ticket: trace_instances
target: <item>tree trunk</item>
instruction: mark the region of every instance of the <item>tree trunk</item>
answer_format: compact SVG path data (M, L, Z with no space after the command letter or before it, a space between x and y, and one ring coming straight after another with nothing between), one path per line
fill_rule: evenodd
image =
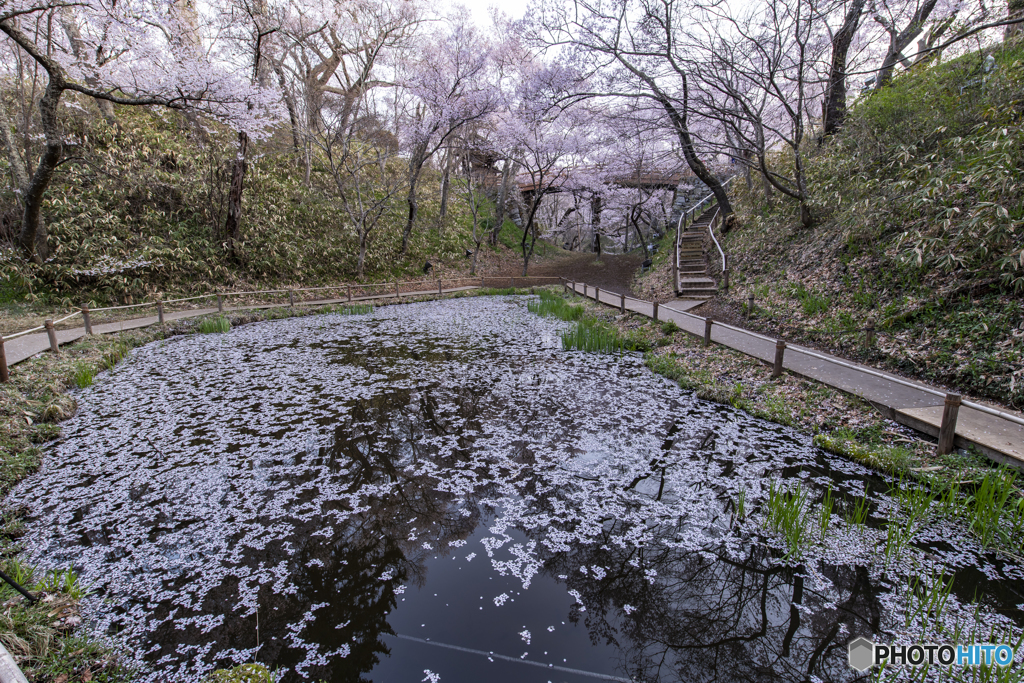
M638 238L640 244L643 249L644 254L646 260L648 252L646 241L642 233L639 222L642 214L637 214L633 221L633 225Z
M1020 17L1024 13L1024 0L1008 0L1008 18ZM1004 30L1004 40L1008 40L1019 34L1023 29L1021 23L1007 25Z
M408 251L410 236L417 215L418 209L417 198L415 188L415 184L410 184L407 196L408 213L406 225L403 232L403 239L402 243L401 254L405 255Z
M42 263L42 257L37 250L42 225L41 210L44 195L63 153L63 147L57 119L57 109L64 86L62 75L51 73L44 94L39 103L40 117L42 122L45 140L45 146L37 167L22 195L23 211L22 225L19 237L19 244L26 258L38 264Z
M475 277L476 273L478 254L483 240L475 240L475 247L472 259L471 270L470 275Z
M443 175L441 187L441 196L439 212L439 216L442 220L446 217L449 194L450 178L453 154L453 150L449 148L446 155ZM439 233L441 229L439 222Z
M602 199L600 195L595 195L591 200L591 225L594 236L594 243L593 247L599 260L601 253L600 236L600 231L602 207Z
M229 251L233 256L237 256L241 237L242 200L245 176L247 169L247 151L249 139L246 133L240 132L238 136L238 151L232 166L232 174L229 191L225 232Z
M511 173L512 161L506 158L502 173L502 180L500 188L496 210L496 222L490 236L490 242L491 246L497 246L498 240L505 218L505 212L508 195L508 189Z
M823 137L834 135L842 126L845 121L847 92L846 71L848 49L857 30L866 0L854 0L846 15L844 23L833 39L832 44L832 58L823 108Z
M359 243L359 250L357 268L357 276L360 280L363 278L364 272L365 259L367 248L367 242L368 234L362 230L360 230Z
M727 193L722 185L697 156L687 123L688 91L687 77L683 74L682 78L683 94L683 104L681 109L676 107L668 97L657 91L657 98L669 117L680 141L684 158L692 171L713 193L721 210L723 218L723 224L731 219L733 212Z
M937 0L925 0L917 10L904 30L897 33L896 28L878 15L874 18L889 32L890 40L889 48L876 78L874 89L879 90L891 81L893 71L903 51L916 36L920 33L937 3Z
M416 150L410 160L409 173L409 187L407 195L407 202L408 208L407 221L403 231L403 236L401 254L405 255L408 251L410 236L416 220L418 210L417 195L416 191L418 183L418 179L425 161L423 157L423 151Z

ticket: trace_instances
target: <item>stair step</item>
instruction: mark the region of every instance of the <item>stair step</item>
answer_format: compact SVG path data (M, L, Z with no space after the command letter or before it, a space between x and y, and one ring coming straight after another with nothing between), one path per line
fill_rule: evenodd
M681 286L692 286L696 287L707 286L715 286L716 284L715 280L706 277L702 278L694 278L681 278L680 282Z

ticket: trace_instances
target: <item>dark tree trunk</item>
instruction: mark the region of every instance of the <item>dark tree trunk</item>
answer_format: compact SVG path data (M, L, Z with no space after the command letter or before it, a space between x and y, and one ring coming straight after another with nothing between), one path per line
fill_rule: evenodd
M1008 0L1008 18L1020 17L1024 13L1024 0ZM1004 40L1008 40L1019 34L1022 30L1022 24L1017 23L1007 25L1004 30Z
M823 104L823 136L835 135L845 122L847 93L846 70L848 49L857 30L866 0L854 0L846 15L844 23L833 39L832 44L832 58L828 83Z
M490 237L490 242L491 246L496 246L498 242L498 237L500 233L505 219L506 205L508 198L508 192L513 162L506 158L502 173L502 181L500 186L496 211L495 225L492 230Z
M247 151L249 139L246 133L240 132L238 136L238 151L232 166L232 175L230 183L225 226L225 234L229 251L233 255L237 256L241 237L242 200L245 176L247 169Z
M591 224L594 237L594 243L593 247L599 260L601 254L600 233L602 206L602 199L599 195L595 195L591 200Z
M417 189L419 176L426 160L424 149L415 150L409 164L409 186L407 196L408 211L406 224L403 231L401 254L405 255L408 251L410 237L414 226L418 211Z
M721 209L723 217L723 222L731 222L733 211L727 194L722 184L707 168L697 156L687 122L688 94L687 77L682 75L683 97L682 108L676 107L668 97L656 91L659 102L668 115L680 141L684 158L692 172L712 191Z
M917 10L904 30L898 33L895 27L876 14L876 20L886 29L890 37L890 44L885 58L876 78L874 89L878 90L887 85L891 80L893 71L903 51L922 30L930 15L937 3L937 0L925 0Z
M439 212L439 218L444 219L446 215L449 195L450 177L452 165L453 151L449 148L446 156L444 169L441 188L441 196Z
M44 130L45 146L37 167L22 196L23 208L22 228L19 237L19 243L26 257L36 263L42 263L43 257L37 250L43 225L41 210L44 194L61 159L63 148L57 117L58 104L64 88L63 76L51 72L44 95L39 102L40 116Z

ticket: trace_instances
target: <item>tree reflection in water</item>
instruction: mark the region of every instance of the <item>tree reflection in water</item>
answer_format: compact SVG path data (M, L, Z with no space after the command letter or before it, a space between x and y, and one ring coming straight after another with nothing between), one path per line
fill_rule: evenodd
M93 629L118 636L149 681L195 681L212 668L256 659L278 670L285 680L363 681L397 648L393 624L421 607L431 581L478 594L481 603L461 607L482 618L509 619L485 588L494 577L518 581L510 602L547 609L569 591L580 601L569 616L586 627L601 656L617 659L616 673L641 681L852 680L844 646L852 635L877 634L887 640L913 632L931 637L972 612L971 592L982 578L991 605L979 609L981 627L1017 629L1024 569L986 555L960 530L932 518L899 561L881 563L877 549L900 510L885 493L892 482L848 461L814 450L803 436L729 408L705 403L645 369L642 359L562 352L556 323L529 315L520 297L425 303L378 310L371 318L327 316L244 326L214 340L200 336L140 349L129 363L78 395L81 409L47 457L47 466L12 492L13 502L33 507L26 540L30 560L48 569L75 566L96 592L86 604ZM805 486L814 501L824 483L833 487L840 506L866 495L871 501L869 524L854 530L837 517L796 568L782 561L784 542L765 531L763 507L771 480ZM947 620L902 625L908 576L940 569L958 577ZM472 536L480 558L470 565L445 560ZM514 648L529 642L521 622L500 623ZM567 643L560 632L532 636L550 652ZM748 520L732 520L735 495L747 492ZM452 643L486 652L498 648L493 642ZM510 652L511 666L539 654ZM472 640L471 624L451 636Z

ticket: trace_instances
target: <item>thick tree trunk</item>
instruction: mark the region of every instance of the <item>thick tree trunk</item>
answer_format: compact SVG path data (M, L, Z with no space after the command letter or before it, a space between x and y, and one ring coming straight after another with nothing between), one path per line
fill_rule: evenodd
M866 0L854 0L847 13L843 24L832 40L832 58L823 108L823 136L834 135L842 126L845 121L847 92L846 74L847 56L850 45L857 30Z
M367 248L367 242L368 234L361 231L359 238L359 250L357 268L357 275L360 280L363 278L364 273L365 259Z
M418 211L417 191L418 180L424 161L422 152L416 152L410 160L409 173L409 186L407 194L407 204L408 208L407 221L403 231L403 236L401 254L405 255L408 251L410 237L414 226Z
M937 4L937 0L924 0L902 32L897 32L895 27L878 15L874 18L889 32L890 40L889 48L876 78L874 89L879 90L887 85L891 80L893 71L903 51L917 35L921 32L931 13Z
M1008 0L1008 18L1020 17L1024 13L1024 0ZM1018 23L1007 25L1004 30L1004 41L1020 35L1024 25Z
M60 161L63 151L62 141L57 119L57 109L64 86L63 78L58 74L50 74L46 90L39 103L39 107L45 140L45 146L35 172L22 194L23 212L22 226L19 237L19 244L26 257L36 263L42 263L43 258L37 249L42 228L41 208L45 192Z
M476 271L478 258L478 254L483 240L476 240L472 259L470 276L476 276Z
M683 154L689 168L713 193L721 209L724 223L731 222L733 211L727 194L723 186L697 156L687 122L688 92L687 80L684 74L682 78L683 92L683 104L682 109L676 107L668 97L658 94L659 101L669 117L680 141Z
M243 198L244 181L247 169L247 151L249 139L246 133L240 132L238 136L238 151L232 166L232 175L230 183L225 228L225 233L229 251L233 255L237 255L241 238L242 196Z

